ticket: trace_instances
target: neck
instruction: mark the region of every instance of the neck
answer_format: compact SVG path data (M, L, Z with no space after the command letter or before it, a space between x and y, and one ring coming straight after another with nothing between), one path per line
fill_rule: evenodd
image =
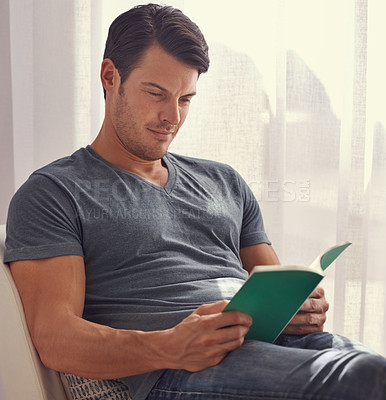
M162 163L161 159L152 161L142 159L128 151L123 145L117 135L107 134L106 127L104 122L98 135L91 145L91 148L101 157L112 164L120 168L135 174L152 183L162 187L166 185L168 178L168 170Z

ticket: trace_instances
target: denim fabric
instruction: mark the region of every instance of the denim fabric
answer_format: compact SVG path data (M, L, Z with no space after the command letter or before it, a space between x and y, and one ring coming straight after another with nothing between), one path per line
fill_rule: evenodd
M303 336L282 335L274 345L250 340L245 342L243 346L229 354L219 365L193 374L183 370L167 370L159 380L147 398L147 400L262 400L288 399L295 400L386 400L386 359L358 343L337 335L326 333L316 333Z

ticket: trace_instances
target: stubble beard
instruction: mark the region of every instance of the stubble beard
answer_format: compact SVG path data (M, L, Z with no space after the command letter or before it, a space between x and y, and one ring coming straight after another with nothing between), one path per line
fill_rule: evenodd
M135 120L130 107L122 96L120 96L119 105L118 103L115 112L116 129L117 135L122 144L127 151L139 158L146 161L156 161L163 158L167 152L168 146L165 150L156 147L152 148L141 143L139 141L141 129ZM154 129L168 130L172 131L173 139L176 134L177 129L169 125L171 124L160 124L156 127L148 127ZM121 118L124 114L125 118Z

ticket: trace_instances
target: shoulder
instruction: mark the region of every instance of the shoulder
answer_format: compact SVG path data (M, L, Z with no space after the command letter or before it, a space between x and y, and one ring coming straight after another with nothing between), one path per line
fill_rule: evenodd
M110 167L100 158L92 150L88 145L86 148L81 148L70 155L56 160L33 172L28 179L20 189L27 188L30 190L37 186L38 188L47 187L56 187L61 190L68 191L73 191L79 183L84 186L97 179L100 180L109 176L112 172Z
M70 180L87 175L87 172L91 172L94 166L95 162L92 156L86 148L81 148L75 152L71 155L64 157L54 161L47 165L35 171L31 176L36 179L37 176L42 176L53 179L64 180L68 179Z
M38 169L32 173L23 185L21 185L14 195L11 202L11 208L17 204L36 203L44 204L50 200L61 201L71 193L77 181L86 178L90 176L90 171L94 170L90 156L85 148L81 148L71 155L61 158L50 163L45 166Z

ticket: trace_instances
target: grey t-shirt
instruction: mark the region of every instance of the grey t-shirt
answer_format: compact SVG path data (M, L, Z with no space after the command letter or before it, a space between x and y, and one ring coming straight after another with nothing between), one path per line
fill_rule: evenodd
M229 166L219 163L191 158L169 153L162 160L170 174L165 188L157 186L104 160L88 146L33 173L12 199L8 216L5 262L68 255L79 255L84 258L86 271L86 297L83 317L88 320L122 329L155 330L172 327L202 304L232 297L248 275L242 267L239 255L240 248L269 241L265 233L259 206L251 191L242 178ZM125 379L136 399L145 398L160 373L151 373Z

